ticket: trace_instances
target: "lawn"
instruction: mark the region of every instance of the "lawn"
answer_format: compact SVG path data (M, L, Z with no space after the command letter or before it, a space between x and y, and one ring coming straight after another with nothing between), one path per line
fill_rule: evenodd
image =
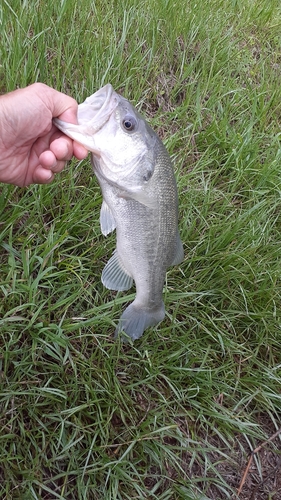
M0 93L41 81L75 97L79 103L107 82L136 106L162 138L173 160L179 191L179 224L185 252L184 263L168 270L164 293L167 318L130 346L112 338L118 319L135 292L115 293L104 288L100 280L101 272L115 246L115 235L102 236L99 225L101 194L88 158L81 162L73 159L51 185L20 188L1 184L0 219L0 498L4 500L221 500L281 500L281 355L280 350L281 328L281 132L281 6L279 0L192 0L50 1L3 0L0 6Z

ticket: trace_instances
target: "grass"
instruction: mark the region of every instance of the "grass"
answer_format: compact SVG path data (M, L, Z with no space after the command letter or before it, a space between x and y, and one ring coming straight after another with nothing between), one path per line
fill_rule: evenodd
M114 325L133 294L116 294L104 289L100 281L101 270L114 249L114 237L103 238L99 229L100 192L88 161L72 161L50 186L33 186L25 190L2 184L0 220L0 496L4 499L122 500L133 499L186 500L234 499L251 450L280 428L281 394L280 318L281 144L280 36L281 10L278 0L267 2L248 0L198 2L152 0L111 2L43 1L4 0L0 7L0 85L2 93L40 80L75 97L80 102L108 81L138 106L161 136L173 158L178 182L180 203L180 229L185 249L186 260L177 268L168 270L165 291L166 319L130 347L113 340ZM261 453L255 457L255 469L238 498L280 500L280 480L277 474L281 440L277 437L266 449L272 458L270 467ZM274 463L276 483L269 480Z

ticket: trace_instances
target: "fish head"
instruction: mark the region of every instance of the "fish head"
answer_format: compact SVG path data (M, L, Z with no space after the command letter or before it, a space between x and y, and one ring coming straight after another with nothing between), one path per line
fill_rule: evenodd
M54 118L55 125L67 135L87 148L91 153L93 166L96 173L108 182L120 186L123 190L137 191L143 188L153 174L155 164L154 157L154 147L157 137L144 119L127 99L116 93L111 85L107 84L78 106L78 125L70 124Z
M153 174L155 163L154 159L155 153L154 145L157 139L156 135L144 119L127 99L114 92L111 97L116 99L118 103L107 121L95 134L93 138L96 152L93 152L92 159L94 170L109 182L117 184L124 189L133 190L139 190L147 183Z

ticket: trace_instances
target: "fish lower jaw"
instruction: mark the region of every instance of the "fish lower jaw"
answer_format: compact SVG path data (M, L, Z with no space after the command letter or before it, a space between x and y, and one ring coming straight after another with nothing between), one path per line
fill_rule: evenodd
M133 341L141 337L144 331L148 328L156 325L164 319L165 315L165 310L163 301L160 303L159 307L152 308L146 307L142 307L134 301L126 308L121 317L118 325L115 332L115 337L121 334L122 336L122 340L126 340L126 336Z

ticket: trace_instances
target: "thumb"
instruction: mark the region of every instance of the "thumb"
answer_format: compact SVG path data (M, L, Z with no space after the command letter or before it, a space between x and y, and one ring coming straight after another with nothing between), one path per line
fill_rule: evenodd
M69 122L67 123L77 124L77 116L78 104L75 99L44 84L40 83L34 83L33 86L35 91L42 100L42 93L47 106L51 112L53 118L58 117L64 121Z

